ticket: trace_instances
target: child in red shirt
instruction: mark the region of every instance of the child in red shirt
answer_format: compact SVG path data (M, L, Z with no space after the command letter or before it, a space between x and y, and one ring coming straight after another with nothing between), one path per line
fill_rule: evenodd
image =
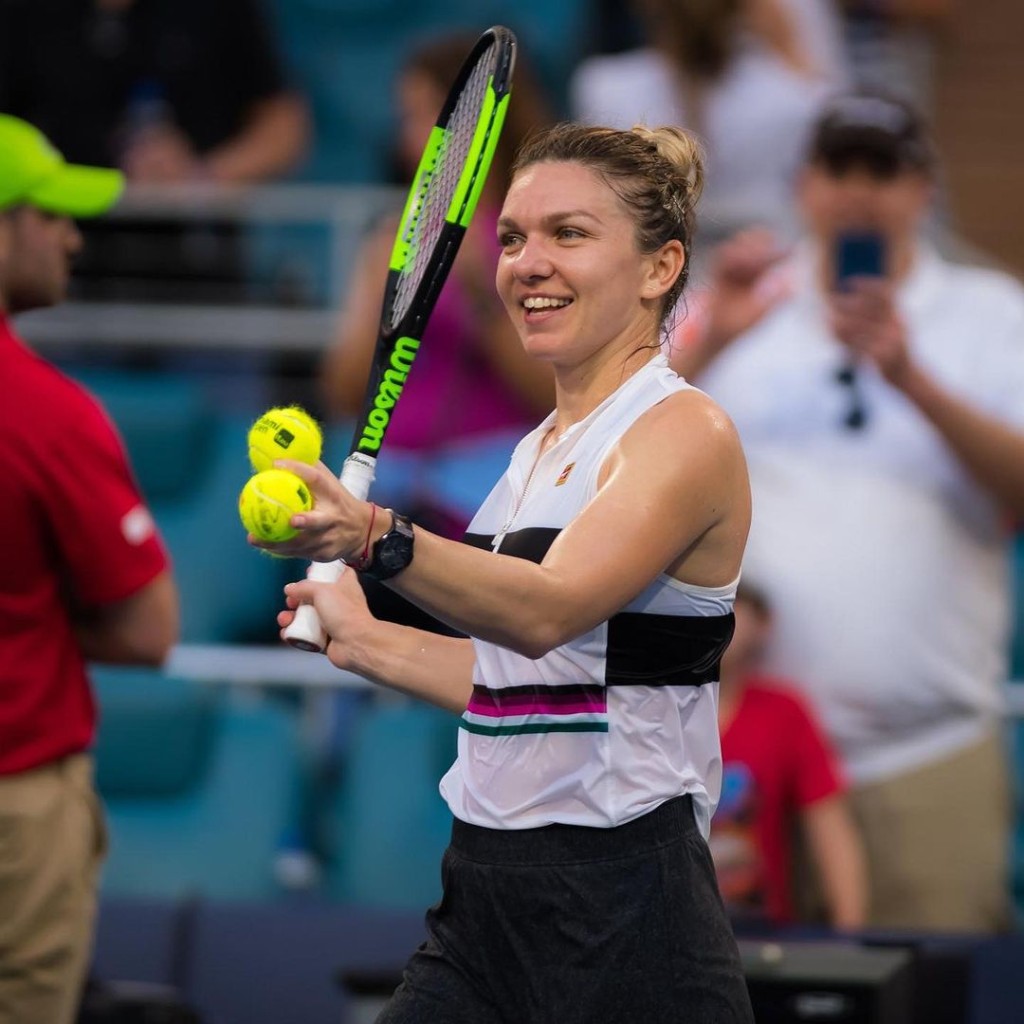
M819 881L828 922L837 929L857 929L865 924L866 886L863 853L856 827L843 795L845 787L835 756L812 713L792 687L756 673L759 656L771 627L771 612L764 596L743 584L735 603L736 631L721 666L719 712L723 762L722 796L713 821L710 842L723 899L735 919L753 918L783 924L794 921L790 882L793 824L800 827Z

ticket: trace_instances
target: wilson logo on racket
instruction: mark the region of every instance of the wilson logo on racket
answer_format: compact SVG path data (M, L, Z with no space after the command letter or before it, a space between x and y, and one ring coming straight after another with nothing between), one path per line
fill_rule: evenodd
M400 397L420 344L419 340L407 337L400 337L396 342L374 397L373 406L366 419L358 444L360 450L378 451L380 447L391 416L391 412Z

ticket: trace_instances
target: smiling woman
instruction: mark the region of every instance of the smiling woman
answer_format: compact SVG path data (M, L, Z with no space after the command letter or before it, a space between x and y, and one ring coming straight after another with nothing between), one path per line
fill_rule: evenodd
M675 374L659 351L662 329L683 286L702 174L698 147L687 133L671 128L622 131L562 124L535 138L520 152L499 221L498 291L528 354L554 367L556 409L517 446L509 468L476 514L462 543L447 540L353 499L326 467L280 462L307 480L317 498L314 511L294 517L295 539L264 547L279 554L352 561L372 550L366 572L386 564L387 586L468 636L445 637L373 619L350 572L332 586L308 581L287 587L286 627L299 601L314 603L329 636L332 663L460 714L459 756L440 786L456 820L444 863L445 897L428 915L429 942L413 957L382 1022L538 1020L711 1020L724 1024L753 1020L737 952L721 903L706 842L721 779L716 700L719 660L733 632L732 605L751 513L745 463L733 426L713 402Z
M558 130L539 137L521 151L498 228L503 251L497 277L499 293L530 354L558 361L558 352L545 353L540 338L566 323L595 351L615 342L605 356L613 362L628 347L657 345L657 330L671 311L686 282L694 207L703 185L699 150L693 138L681 130L666 128L656 134L640 127L630 134L606 130ZM552 314L574 304L578 289L586 319ZM617 140L625 136L637 139L632 152L623 149ZM665 177L658 179L653 173L658 163ZM662 148L643 144L645 137Z

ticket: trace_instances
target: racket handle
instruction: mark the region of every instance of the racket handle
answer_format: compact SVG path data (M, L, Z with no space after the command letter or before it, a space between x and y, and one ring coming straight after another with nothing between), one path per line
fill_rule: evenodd
M291 647L313 653L324 653L329 639L312 604L302 604L297 608L292 623L284 630L284 639ZM373 480L376 460L359 454L355 454L346 459L340 479L342 484L357 498L365 500ZM307 578L315 581L334 583L346 569L345 563L341 560L327 563L312 562L307 571Z
M313 653L323 653L327 648L328 638L313 604L302 604L297 608L293 622L285 629L284 638L288 644L297 649ZM328 563L311 563L306 578L324 582L333 582L337 580L346 567L343 561Z

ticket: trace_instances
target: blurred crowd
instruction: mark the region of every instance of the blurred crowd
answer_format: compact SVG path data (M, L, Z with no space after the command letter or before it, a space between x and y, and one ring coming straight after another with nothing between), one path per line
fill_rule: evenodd
M934 46L953 5L947 0L596 0L580 7L579 43L561 89L553 86L549 53L522 48L507 130L472 229L428 329L428 336L390 433L375 496L444 534L458 536L515 444L551 408L552 383L544 367L527 362L493 289L494 226L514 148L533 130L563 117L616 126L678 124L697 132L709 157L698 266L663 345L677 369L716 399L736 422L750 463L755 512L733 642L722 672L723 795L711 836L723 894L741 926L817 921L840 929L875 927L996 932L1012 925L1009 872L1013 807L1002 707L1012 613L1009 549L1024 508L1024 291L1003 271L954 263L932 242L930 228L944 218L942 157L932 129ZM328 126L305 93L274 28L277 11L254 0L0 0L0 111L36 124L69 161L121 169L131 184L244 183L300 179ZM387 218L367 232L322 362L312 368L322 417L342 423L356 415L374 341L393 221ZM380 183L407 183L444 93L479 26L449 25L409 43L393 81L378 84L389 99L394 144L379 155Z

